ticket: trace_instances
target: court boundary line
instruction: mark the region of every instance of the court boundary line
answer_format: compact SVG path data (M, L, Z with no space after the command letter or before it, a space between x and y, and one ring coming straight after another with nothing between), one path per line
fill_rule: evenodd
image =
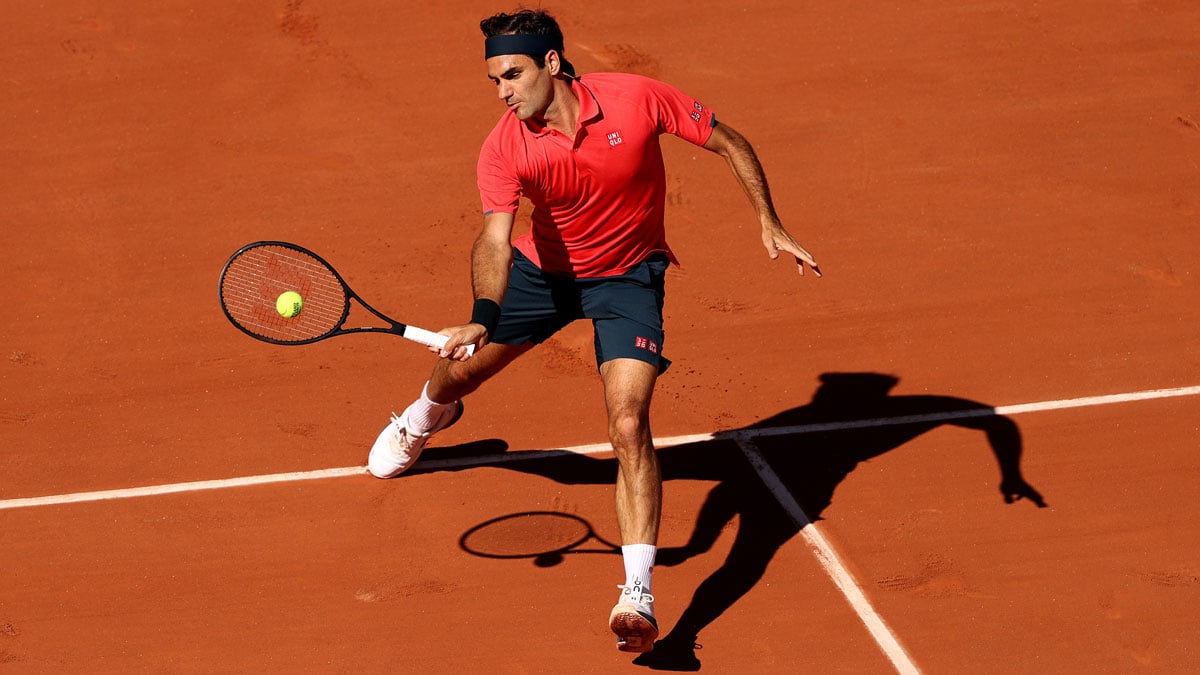
M920 671L889 626L877 612L853 574L849 571L832 545L800 505L751 438L738 439L737 444L761 480L790 517L813 555L860 619L877 645L899 673L903 675L919 675Z
M678 436L655 439L655 447L662 448L690 443L727 440L736 441L755 438L947 421L957 419L1019 414L1200 395L1200 385L1174 388L1146 390L1133 392L935 413L756 429L744 429ZM357 466L188 482L0 500L0 510L60 505L172 494L364 475L368 472L365 466ZM422 471L452 468L456 469L573 454L593 455L612 451L609 443L600 443L559 449L518 451L494 455L426 461L419 464Z

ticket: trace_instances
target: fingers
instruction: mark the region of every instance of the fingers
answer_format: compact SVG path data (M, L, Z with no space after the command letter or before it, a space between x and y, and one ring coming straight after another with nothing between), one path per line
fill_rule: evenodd
M451 328L443 329L440 333L447 336L447 341L439 348L433 347L429 349L443 358L459 361L466 361L473 357L473 352L481 348L486 342L487 334L486 329L477 324L469 324Z
M451 360L462 362L466 361L473 357L473 351L469 350L467 345L460 345L452 349L444 349L439 352L439 356Z
M477 346L474 342L460 342L450 339L438 352L440 357L462 362L469 360L473 355L473 351L468 347Z
M779 251L783 250L792 255L796 261L799 275L804 277L806 265L811 268L816 277L822 277L820 269L813 256L804 248L793 242L777 240L768 245L767 249L770 257L773 261L779 257Z

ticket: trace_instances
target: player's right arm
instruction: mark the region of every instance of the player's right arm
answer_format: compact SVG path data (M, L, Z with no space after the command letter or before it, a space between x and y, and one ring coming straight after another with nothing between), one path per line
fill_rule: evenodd
M472 285L475 299L489 299L501 305L507 286L509 272L512 261L511 235L515 219L514 214L505 212L491 212L484 216L483 227L473 246L472 253Z
M508 277L512 259L511 235L515 218L513 213L493 211L485 215L482 229L472 248L472 286L475 300L492 301L497 306L501 305L508 282ZM448 336L448 340L439 353L441 357L464 361L470 358L464 346L473 344L478 351L490 339L487 328L480 323L471 323L444 329L440 332Z

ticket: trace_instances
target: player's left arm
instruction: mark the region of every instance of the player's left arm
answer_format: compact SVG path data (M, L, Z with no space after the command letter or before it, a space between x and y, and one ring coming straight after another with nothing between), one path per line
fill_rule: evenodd
M751 144L737 131L723 123L717 123L703 147L725 158L735 176L757 212L762 228L762 242L771 259L777 259L781 250L795 257L800 275L804 274L806 263L819 278L821 273L815 259L782 225L774 207L765 173Z

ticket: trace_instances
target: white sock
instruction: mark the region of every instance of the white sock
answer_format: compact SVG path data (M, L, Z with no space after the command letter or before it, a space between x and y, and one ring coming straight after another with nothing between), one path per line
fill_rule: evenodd
M410 405L406 412L408 431L414 434L420 435L432 428L444 411L451 403L441 404L432 401L428 396L428 389L429 383L427 382L424 387L420 398Z
M646 544L635 544L621 546L626 576L625 585L633 592L649 593L651 586L651 580L653 567L657 549L656 545Z

